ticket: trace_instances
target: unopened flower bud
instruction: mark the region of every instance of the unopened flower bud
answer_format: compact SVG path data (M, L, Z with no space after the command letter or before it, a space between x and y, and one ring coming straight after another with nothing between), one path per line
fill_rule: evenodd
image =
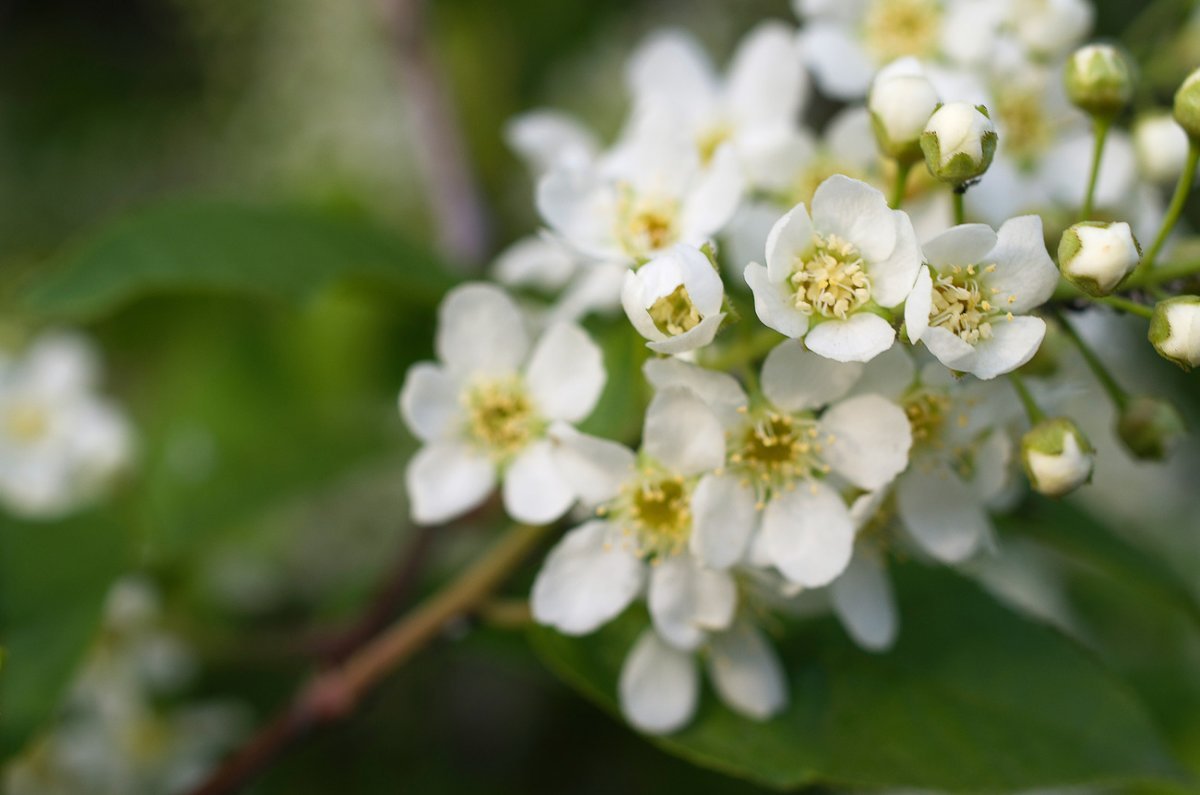
M921 145L929 171L939 180L960 185L981 176L991 164L997 141L996 129L984 106L975 106L961 102L952 102L943 105L932 114L921 136Z
M1174 297L1161 301L1155 306L1149 327L1148 338L1159 354L1188 371L1200 364L1200 296L1187 295Z
M1166 401L1146 396L1131 399L1119 415L1117 426L1118 434L1128 451L1136 458L1146 460L1163 460L1168 456L1176 444L1187 433L1184 421L1173 405Z
M1157 112L1139 118L1134 127L1134 147L1139 168L1144 177L1156 182L1171 182L1176 180L1185 167L1188 149L1188 136L1169 112Z
M1118 115L1131 101L1134 87L1133 72L1128 60L1118 48L1104 44L1093 44L1082 47L1075 51L1067 61L1065 69L1065 83L1068 96L1073 104L1093 116L1110 120Z
M1065 278L1089 295L1100 297L1111 293L1137 266L1141 258L1141 249L1127 222L1081 222L1067 229L1062 236L1058 250L1060 270Z
M921 138L926 126L939 103L938 95L931 82L921 74L883 74L872 84L867 103L877 144L884 155L903 163L914 163L922 159Z
M1031 486L1040 493L1052 497L1064 496L1090 480L1094 464L1093 449L1087 439L1071 420L1062 417L1044 420L1032 428L1022 439L1022 458Z
M1196 69L1186 78L1176 93L1174 100L1174 115L1176 120L1193 141L1200 141L1200 69Z

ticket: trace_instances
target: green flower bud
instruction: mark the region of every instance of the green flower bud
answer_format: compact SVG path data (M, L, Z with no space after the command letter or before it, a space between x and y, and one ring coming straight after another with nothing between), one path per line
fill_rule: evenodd
M954 102L944 104L935 111L924 128L920 141L928 169L939 180L953 184L960 185L982 176L991 164L997 143L997 133L985 107Z
M1128 60L1118 48L1103 44L1086 45L1075 51L1067 61L1064 76L1067 93L1072 103L1091 115L1103 119L1112 120L1131 102L1134 86L1133 71Z
M1193 141L1200 141L1200 69L1196 69L1186 78L1176 93L1174 100L1174 115L1176 120Z
M1161 301L1155 306L1148 333L1148 339L1161 356L1175 363L1187 371L1200 364L1200 296L1188 295L1174 297Z
M1022 459L1031 486L1040 493L1052 497L1064 496L1090 480L1094 464L1093 449L1087 439L1071 420L1062 417L1043 420L1023 436L1021 449Z
M1058 251L1060 269L1063 276L1087 294L1098 297L1108 295L1135 269L1141 259L1141 249L1128 223L1081 222L1066 230L1060 240Z
M1181 416L1171 403L1148 396L1132 398L1120 413L1117 425L1118 434L1127 449L1134 457L1144 460L1163 460L1168 456L1178 441L1186 435L1186 427Z

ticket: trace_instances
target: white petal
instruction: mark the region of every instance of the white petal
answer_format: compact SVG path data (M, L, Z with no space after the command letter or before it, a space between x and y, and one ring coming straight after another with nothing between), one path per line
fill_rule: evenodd
M439 442L424 446L411 458L406 471L406 483L413 520L421 525L439 524L461 515L482 503L492 491L496 477L495 468L489 458L467 445L449 442Z
M711 343L718 332L725 317L725 313L718 313L704 318L700 323L682 334L677 335L664 340L647 342L647 347L654 352L669 355L676 355L699 349Z
M1003 493L1010 480L1009 466L1013 456L1013 443L1009 436L1001 430L992 430L977 448L973 459L974 469L973 477L969 485L982 504L986 504Z
M582 165L588 163L599 149L597 139L578 119L557 111L540 109L524 113L509 120L504 126L504 137L506 142L526 163L534 171L540 173L560 165Z
M870 651L885 651L894 644L898 627L898 618L892 589L884 566L875 556L858 551L846 569L830 586L831 603L834 611L847 632L860 647Z
M929 319L932 307L932 277L928 267L921 267L912 290L906 301L904 312L906 331L909 341L914 343L922 339L929 325Z
M865 183L836 173L820 184L813 197L812 220L817 231L825 235L832 233L852 243L869 263L887 259L896 247L897 224L896 217L881 192Z
M736 604L736 588L730 574L708 569L692 556L685 553L662 560L651 569L647 603L655 628L661 637L678 649L692 650L705 640L708 630L724 629L731 622Z
M851 394L878 394L893 400L898 400L913 383L916 375L916 367L912 356L904 346L894 346L865 364L862 375L851 390Z
M429 362L421 362L412 366L407 373L399 398L400 411L406 423L416 437L422 441L428 441L452 435L459 412L460 403L459 384L444 368Z
M874 70L874 66L859 42L849 36L845 27L821 21L812 21L802 29L800 44L804 59L814 74L814 78L823 92L838 100L850 100L863 97L867 92Z
M928 350L946 367L959 372L972 372L976 365L977 359L975 347L947 329L940 327L928 327L921 336L921 340Z
M703 175L689 190L680 211L680 233L682 241L694 245L699 245L721 230L734 214L741 200L745 185L742 171L732 147L727 144L719 148Z
M835 404L820 419L821 432L833 438L823 453L825 462L854 485L870 491L881 488L889 483L907 466L912 440L910 423L903 410L892 402L878 395L859 395Z
M986 281L987 287L1000 290L993 301L1013 312L1022 313L1041 305L1051 297L1059 279L1059 273L1045 247L1041 216L1029 215L1007 220L998 231L998 243L988 258L998 266Z
M615 240L616 208L617 201L611 186L602 182L594 168L558 167L546 173L538 182L536 200L539 215L573 248L594 258L626 260L627 256Z
M792 126L807 96L808 89L807 78L796 52L794 30L777 22L768 21L759 25L744 37L730 64L726 93L731 112L737 122L744 126Z
M619 536L606 521L590 521L568 532L549 553L533 585L530 604L534 619L542 624L554 627L565 634L578 635L590 633L620 614L640 592L644 581L645 565L628 546L622 544Z
M516 457L505 473L502 488L502 495L506 511L516 521L533 525L547 524L561 517L569 509L576 498L575 490L559 468L550 441L540 440L530 445Z
M992 337L977 344L975 362L969 371L980 379L987 380L1016 369L1028 362L1036 353L1044 337L1046 329L1045 322L1040 318L1028 316L1016 316L1012 320L998 319L992 322Z
M636 272L630 270L625 273L621 291L621 303L627 317L638 333L648 340L656 341L667 340L667 335L657 328L646 307L655 300L646 301L646 286L641 276Z
M827 358L841 362L866 362L890 348L896 339L895 331L889 323L880 316L867 312L850 315L846 320L828 320L821 323L807 333L804 344L812 351Z
M446 296L439 308L435 347L440 359L455 373L501 375L516 372L525 358L529 343L524 320L518 307L502 288L482 283L471 283L454 288Z
M672 471L685 476L714 470L724 464L725 448L724 430L719 420L703 400L689 389L674 387L657 393L648 407L645 419L642 449L646 454Z
M901 211L892 211L895 228L895 244L890 255L885 259L868 264L867 268L871 281L871 297L879 305L886 308L895 307L905 300L913 288L918 272L921 268L923 257L912 222L907 214Z
M786 492L774 498L765 509L762 524L766 548L774 564L791 582L808 587L818 587L829 583L843 571L851 557L855 529L847 508L840 495L824 483L800 484L794 491Z
M862 374L864 366L858 362L845 363L833 361L806 350L798 340L788 340L778 345L769 352L762 366L761 380L763 392L770 402L780 409L791 412L820 408L847 393Z
M670 252L680 261L682 280L696 309L703 317L720 311L724 300L724 287L719 273L705 254L696 247L678 243Z
M926 552L944 563L956 563L964 560L975 552L982 540L990 534L990 522L978 499L964 483L947 468L939 468L929 471L915 468L898 480L896 489L898 514L907 530Z
M756 263L751 263L745 267L744 277L753 294L756 314L765 325L786 336L796 338L803 337L809 326L809 317L794 306L785 285L773 283L769 280L767 268Z
M798 204L775 223L768 235L765 252L768 278L773 285L785 282L795 269L797 259L802 258L812 251L814 228L804 204Z
M691 552L713 569L726 569L739 561L744 554L749 537L758 521L755 492L747 485L743 485L738 478L726 475L707 475L698 484L692 496L693 528L689 543Z
M770 643L758 629L745 621L739 621L728 631L715 635L711 642L708 669L713 686L724 703L737 712L757 720L765 720L777 714L787 706L788 689L784 671L780 661Z
M630 58L627 77L630 92L637 107L651 107L665 103L669 106L686 109L697 106L706 111L711 107L716 91L715 76L706 51L690 34L677 30L669 30L652 36L639 46Z
M547 435L553 446L554 459L564 478L583 502L589 505L597 505L615 497L624 481L633 475L636 458L633 452L619 443L580 433L565 423L560 422L552 425Z
M582 420L592 412L603 389L606 377L601 350L581 327L572 323L557 323L547 329L537 343L525 370L525 381L544 418L576 422Z
M618 690L622 713L633 727L650 734L668 734L681 728L690 721L696 709L699 693L699 681L697 668L691 653L679 651L666 644L650 629L641 635L624 662L619 679Z
M520 239L499 254L492 269L492 273L496 280L508 287L529 287L549 292L562 289L578 269L578 256L574 254L561 242L552 238L534 235Z
M958 225L947 230L922 245L926 260L938 271L951 266L963 266L983 263L998 243L997 233L985 224L972 223Z
M674 358L666 359L650 359L643 365L643 373L651 385L659 391L672 387L684 387L692 390L710 406L726 427L739 423L742 417L740 410L748 405L748 397L736 379L726 373L707 369Z

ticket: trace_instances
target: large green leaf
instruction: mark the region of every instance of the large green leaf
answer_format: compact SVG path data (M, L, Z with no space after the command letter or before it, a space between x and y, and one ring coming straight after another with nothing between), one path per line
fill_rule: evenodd
M897 580L904 629L895 650L881 656L861 652L828 619L808 623L782 651L790 673L791 703L784 715L762 724L734 715L707 693L694 723L676 735L656 740L663 748L703 765L780 789L825 782L871 787L919 787L958 792L1011 792L1029 788L1081 783L1168 780L1178 772L1138 701L1094 659L1051 630L1006 611L972 585L954 575L909 567ZM605 707L615 711L615 688L621 662L644 620L630 614L591 637L575 640L541 629L533 632L534 646L557 673Z
M97 317L143 294L168 291L213 291L223 293L243 293L302 303L330 284L344 279L362 279L388 286L407 299L433 304L454 281L430 253L368 222L304 209L248 206L210 202L175 202L142 210L111 223L49 263L23 293L23 303L30 312L58 317L87 318Z
M0 519L0 644L4 649L4 665L0 675L0 759L19 749L29 734L45 721L58 703L82 655L93 638L106 592L113 581L128 566L128 533L112 519L101 514L87 514L66 521L44 524L20 523L6 517Z

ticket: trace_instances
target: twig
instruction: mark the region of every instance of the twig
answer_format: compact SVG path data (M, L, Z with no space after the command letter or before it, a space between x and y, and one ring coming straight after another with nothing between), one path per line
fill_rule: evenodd
M339 720L352 712L367 694L423 647L436 638L445 627L454 620L477 609L540 542L551 527L516 526L460 576L421 604L387 631L354 653L341 665L318 674L299 690L291 704L228 760L206 781L192 791L192 795L230 795L249 783L290 747L319 727Z

